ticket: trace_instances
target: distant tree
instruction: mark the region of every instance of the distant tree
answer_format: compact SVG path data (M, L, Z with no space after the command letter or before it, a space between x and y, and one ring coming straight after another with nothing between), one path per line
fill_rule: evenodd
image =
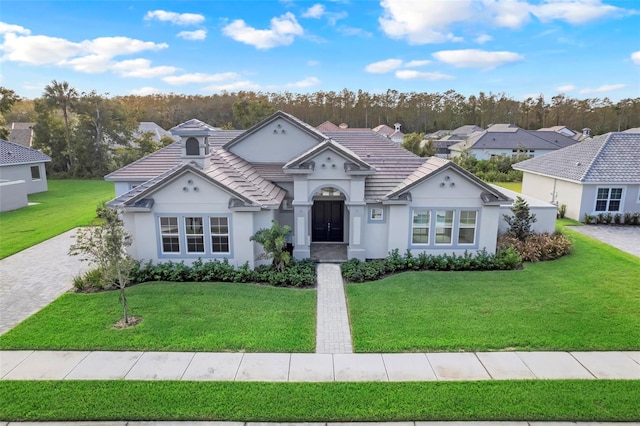
M401 146L409 151L410 151L419 156L424 156L423 152L423 148L421 144L424 138L424 133L409 133L404 136Z
M130 319L125 289L130 283L130 277L136 262L126 253L126 248L132 244L132 237L126 232L116 209L104 206L100 206L97 211L98 217L102 220L102 224L94 227L80 228L77 233L75 242L70 248L69 254L82 256L82 260L90 261L99 269L103 288L118 288L123 311L123 323L128 325Z
M68 158L69 162L67 166L68 170L70 170L75 160L71 142L71 134L69 114L73 107L75 102L78 97L78 93L76 89L70 86L67 81L59 82L53 79L50 85L45 86L43 96L42 96L45 101L50 107L60 109L62 112L65 125L65 138L67 146Z
M242 129L247 129L274 113L276 110L266 99L252 100L242 99L233 104L233 110L234 120L238 127Z
M46 154L51 157L52 161L46 165L50 175L59 175L68 173L68 167L69 161L67 147L67 142L65 138L65 128L63 120L53 114L51 110L42 99L36 99L34 103L34 107L36 114L33 130L34 134L33 141L33 147L41 150Z
M6 122L4 116L20 98L13 90L8 89L4 87L0 87L0 138L6 140L9 138L10 131L6 126Z
M434 143L432 139L428 139L428 140L422 142L421 152L421 156L428 157L435 156L437 151L436 150Z

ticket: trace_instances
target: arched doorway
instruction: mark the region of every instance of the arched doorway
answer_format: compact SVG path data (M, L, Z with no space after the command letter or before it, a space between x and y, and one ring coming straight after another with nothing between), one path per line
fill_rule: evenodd
M344 221L345 215L345 196L341 191L333 187L324 187L315 192L313 199L311 227L311 231L312 242L326 242L341 243L345 241L344 235L345 231Z

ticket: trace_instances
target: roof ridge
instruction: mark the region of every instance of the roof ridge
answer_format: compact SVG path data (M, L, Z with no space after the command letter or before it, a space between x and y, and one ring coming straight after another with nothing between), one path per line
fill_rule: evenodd
M602 142L596 153L582 175L580 177L580 181L586 179L587 174L591 171L605 146L606 146L611 138L612 132L610 132L601 136ZM592 139L592 141L597 141L597 139Z

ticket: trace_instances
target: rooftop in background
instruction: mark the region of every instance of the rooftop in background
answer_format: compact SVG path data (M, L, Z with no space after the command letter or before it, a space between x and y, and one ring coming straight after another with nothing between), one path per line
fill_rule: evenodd
M30 122L12 122L9 126L10 133L9 136L9 141L26 147L31 147L33 140L33 125L36 123Z
M18 144L0 139L0 166L7 166L23 164L48 162L52 160L50 157L43 153L34 149Z

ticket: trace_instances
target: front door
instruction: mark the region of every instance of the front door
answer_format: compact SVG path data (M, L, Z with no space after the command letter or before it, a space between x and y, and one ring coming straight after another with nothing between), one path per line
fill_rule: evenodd
M343 242L343 227L344 205L344 201L323 201L315 200L312 209L312 242Z

